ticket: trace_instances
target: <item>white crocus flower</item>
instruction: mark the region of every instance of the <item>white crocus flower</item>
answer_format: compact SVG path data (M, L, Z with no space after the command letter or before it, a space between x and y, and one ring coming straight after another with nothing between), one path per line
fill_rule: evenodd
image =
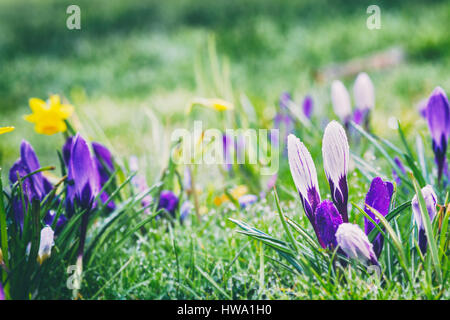
M314 227L315 225L315 221L314 216L315 210L320 201L319 189L315 165L309 152L302 142L297 137L292 134L288 135L288 157L291 174L302 201L303 206L307 215Z
M331 96L333 108L335 113L340 119L344 123L348 122L352 115L351 104L350 96L346 88L342 82L338 80L333 80L331 88Z
M47 258L49 258L51 254L51 250L54 244L54 232L51 228L50 226L45 226L41 231L41 236L38 254L38 261L41 265Z
M336 121L331 121L327 126L325 130L322 145L322 149L324 169L326 175L329 182L332 199L342 217L344 222L348 222L347 206L348 198L348 189L347 178L349 162L349 146L344 128Z
M368 238L358 225L349 223L342 223L338 228L336 232L336 240L338 245L350 259L356 259L366 264L370 264L379 265L375 254L373 250L373 246L370 242Z
M358 74L353 87L353 93L356 107L361 110L370 110L374 108L375 104L375 91L374 86L370 78L366 73L363 72Z

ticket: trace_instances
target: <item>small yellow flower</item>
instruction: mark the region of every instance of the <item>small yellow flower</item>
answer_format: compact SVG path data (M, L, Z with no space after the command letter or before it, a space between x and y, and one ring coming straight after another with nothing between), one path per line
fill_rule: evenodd
M15 128L11 126L6 126L8 127L0 127L0 134L2 134L10 132L14 130Z
M200 105L220 112L223 111L230 110L234 109L234 105L231 103L225 100L217 98L206 98L198 97L200 98L195 98L188 106L187 111L188 115L191 111L193 106L196 105Z
M24 116L25 120L35 124L35 131L40 134L51 135L60 132L65 132L67 128L66 123L63 121L67 119L73 114L73 106L69 104L61 104L59 95L51 95L47 102L37 98L32 98L29 100L29 104L32 114Z
M248 191L248 190L247 186L243 185L240 185L230 190L230 194L233 198L237 200L238 199L242 196L246 194ZM230 201L229 197L225 194L220 195L222 196L218 196L214 198L214 204L217 206L221 205L222 203Z

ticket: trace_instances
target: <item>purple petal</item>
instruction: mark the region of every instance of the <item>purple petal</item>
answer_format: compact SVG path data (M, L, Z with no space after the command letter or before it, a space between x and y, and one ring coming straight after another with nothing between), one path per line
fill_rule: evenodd
M110 151L106 147L101 144L96 142L92 142L92 147L94 152L96 164L99 172L101 187L109 180L111 172L114 171L114 167L112 155Z
M319 236L320 236L319 242L320 242L323 248L334 249L337 245L335 234L339 226L339 225L343 223L342 218L338 211L332 202L328 200L324 200L324 201L320 203L316 210L316 224Z
M372 181L368 192L366 196L365 203L364 211L378 224L379 220L372 211L366 206L369 206L376 210L385 217L389 213L390 205L393 193L393 184L390 182L385 182L379 177L375 177ZM381 234L378 234L373 243L374 247L374 251L377 257L380 256L383 245L384 240ZM368 235L375 227L375 225L365 217L365 233Z
M174 217L175 217L175 213L178 207L179 198L171 191L167 190L163 190L160 195L157 210L161 210L162 209L166 211Z
M281 110L282 109L288 109L288 105L291 100L291 96L290 93L286 92L283 92L280 96L279 102Z
M249 195L244 195L239 198L238 201L240 205L241 208L243 209L251 205L252 204L256 203L258 201L258 197L256 195L248 194Z

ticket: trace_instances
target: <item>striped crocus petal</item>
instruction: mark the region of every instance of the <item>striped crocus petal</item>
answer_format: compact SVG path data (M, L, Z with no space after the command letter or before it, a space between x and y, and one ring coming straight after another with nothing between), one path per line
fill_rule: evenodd
M315 216L318 233L319 237L319 241L323 248L334 249L337 245L336 239L335 235L339 225L343 223L342 218L335 206L332 202L328 200L324 200L317 207Z
M349 258L358 260L365 264L378 265L378 261L376 256L373 250L373 246L368 239L366 235L360 228L358 225L349 223L342 223L338 228L336 234L336 241L339 246Z
M373 84L370 78L366 73L362 72L363 73L359 73L355 81L353 89L353 93L356 107L362 110L373 109L375 104L375 92Z
M347 178L349 159L349 147L346 134L344 129L337 121L331 121L326 127L323 139L322 149L325 173L329 182L332 199L342 217L344 222L348 222L347 206L348 196L348 189Z
M350 96L347 90L342 82L338 80L334 80L332 84L331 89L331 96L333 108L336 115L340 118L341 122L346 123L348 122L352 115L351 106Z
M372 181L368 192L365 199L365 205L364 210L378 225L379 220L374 213L370 208L372 208L376 210L385 217L389 213L390 205L393 193L393 184L387 181L385 182L379 177L375 177ZM379 257L381 253L384 241L384 239L381 234L377 234L379 235L373 240L374 251L377 257ZM370 220L365 217L365 232L367 236L375 227L375 226Z
M421 214L418 199L416 194L413 198L411 203L414 217L414 222L417 226L419 231L418 239L418 243L422 253L426 253L427 244L427 240L425 232L425 229ZM436 207L437 203L437 196L433 189L431 185L427 185L421 190L423 198L424 198L427 210L427 211L432 222L437 213Z
M438 168L438 181L440 181L443 173L448 141L450 134L450 106L446 95L443 89L438 86L431 95L428 101L426 114L429 128L432 138L432 146L435 154L435 158Z
M309 152L302 142L294 135L290 134L288 137L288 157L291 174L301 199L301 201L307 216L316 231L315 218L314 216L316 208L320 202L319 188L317 178L316 168Z

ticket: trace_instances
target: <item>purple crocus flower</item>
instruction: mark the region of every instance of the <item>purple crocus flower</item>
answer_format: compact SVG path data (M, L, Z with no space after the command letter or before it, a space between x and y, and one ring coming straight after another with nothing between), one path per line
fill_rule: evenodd
M160 194L157 210L163 210L175 217L175 213L178 207L179 201L178 197L171 191L169 190L163 190Z
M94 201L100 190L100 179L96 163L91 154L87 143L79 133L73 138L73 140L68 163L68 181L66 205L69 216L73 215L75 207L73 206L76 204L81 208L87 210L88 212L95 206Z
M320 235L316 224L315 213L316 209L320 202L319 185L318 185L316 169L310 153L301 141L291 133L288 137L288 157L291 174L300 197L303 208L307 217L311 223L320 242L323 248L325 246L323 242L321 242Z
M419 247L422 253L425 253L427 248L427 239L424 224L422 217L418 200L417 196L416 194L413 198L411 203L414 217L414 222L418 228L419 233L418 236L418 241ZM426 208L430 218L430 221L433 221L437 213L436 204L437 206L437 197L431 185L426 185L421 191L426 204Z
M428 100L426 115L427 115L428 124L432 139L432 145L435 156L435 160L438 167L438 180L440 183L442 176L446 157L447 145L450 134L450 106L446 95L443 89L439 87L436 87Z
M366 196L364 210L378 225L380 221L373 212L369 207L370 207L376 210L385 217L389 213L390 205L393 193L393 184L387 181L385 182L379 177L375 177L372 181L368 192ZM381 253L384 241L384 237L379 233L373 242L373 248L375 253L378 258ZM367 236L375 227L375 226L370 220L365 217L365 232Z
M353 120L356 124L361 125L364 121L364 111L359 109L360 108L356 108L353 112Z
M22 181L25 203L25 208L23 208L22 200L20 195L16 195L12 200L12 205L15 216L22 229L23 227L24 213L27 209L29 204L34 199L42 201L53 188L52 184L45 178L41 172L39 172ZM39 161L35 152L31 145L27 141L23 140L20 147L20 158L14 163L9 172L9 178L11 183L13 184L17 182L17 173L22 178L31 173L41 168ZM62 214L60 219L66 219ZM49 220L48 214L45 219Z
M251 194L247 194L240 197L239 197L238 201L241 208L242 209L244 209L252 204L256 203L258 201L258 197L255 195Z
M308 95L304 98L303 103L303 112L308 119L311 119L312 114L314 106L313 100L311 96Z
M358 225L349 223L342 223L338 228L336 232L336 239L337 243L344 253L351 259L356 259L366 264L378 265L378 261L376 256L373 250L373 245L369 241L366 235L360 228Z
M342 218L335 206L332 202L328 200L323 200L318 206L316 210L315 216L318 232L320 236L320 240L319 241L324 248L328 248L332 250L337 246L336 238L335 235L339 225L343 223Z
M349 159L349 147L346 134L344 128L336 121L331 121L326 127L323 139L322 149L325 173L329 182L332 199L342 217L344 222L348 222L347 204L348 200L348 189L347 178Z

